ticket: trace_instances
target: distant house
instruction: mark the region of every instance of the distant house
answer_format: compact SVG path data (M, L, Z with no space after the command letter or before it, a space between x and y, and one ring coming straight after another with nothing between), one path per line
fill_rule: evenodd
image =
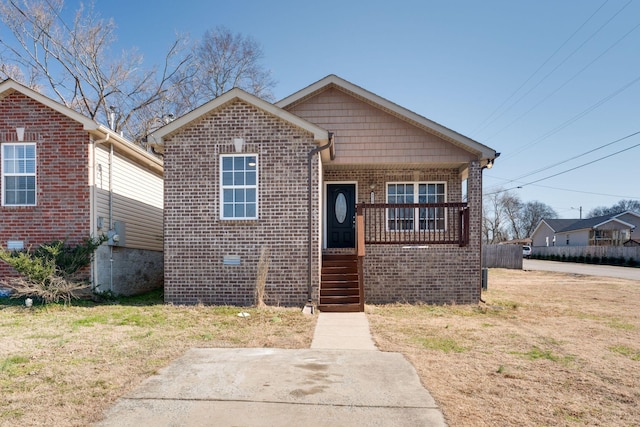
M301 305L313 300L323 310L346 311L363 310L364 302L383 303L396 301L440 303L477 303L481 290L481 227L482 169L492 164L497 154L494 150L338 77L331 75L273 104L235 88L158 130L150 138L165 155L165 296L166 302L253 305L258 260L263 247L269 248L270 260L265 297L268 304Z
M110 240L97 250L95 260L86 273L86 277L98 291L111 291L117 294L132 294L163 286L163 243L162 234L163 212L163 162L104 126L12 80L6 80L0 84L0 245L6 249L26 249L55 240L65 240L70 244L77 244L87 237L106 233ZM0 282L18 274L6 264L0 261Z
M585 219L542 219L531 235L533 247L556 246L618 246L629 245L635 240L632 234L640 225L640 214L631 211Z

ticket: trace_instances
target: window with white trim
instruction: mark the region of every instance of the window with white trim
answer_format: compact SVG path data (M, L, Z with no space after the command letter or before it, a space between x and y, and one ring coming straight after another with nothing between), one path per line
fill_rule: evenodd
M258 179L257 172L258 168L256 155L234 154L226 154L220 156L220 170L221 198L220 209L221 219L236 220L258 219Z
M36 205L36 143L4 143L1 150L2 170L2 205L7 206L32 206Z
M445 208L441 207L425 208L407 208L391 208L387 209L387 226L389 230L402 230L429 231L444 230L446 227ZM407 204L412 203L446 203L446 182L402 182L400 183L387 183L387 203Z

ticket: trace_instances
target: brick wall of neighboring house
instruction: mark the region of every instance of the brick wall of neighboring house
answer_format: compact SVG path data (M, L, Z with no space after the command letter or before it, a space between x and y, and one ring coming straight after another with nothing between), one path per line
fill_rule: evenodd
M375 304L395 302L453 303L460 304L477 303L480 297L481 269L480 264L481 200L481 178L479 165L474 161L469 167L468 198L470 213L470 244L464 248L454 245L429 245L425 248L396 245L367 245L364 269L365 302ZM420 169L409 170L378 170L364 171L324 170L324 181L358 181L358 202L369 202L371 190L375 195L375 203L386 203L386 182L421 181L447 181L447 202L461 202L461 179L458 170ZM371 189L372 183L376 187Z
M68 243L78 243L90 233L90 192L88 182L88 135L79 123L19 93L15 92L0 100L0 144L17 142L16 128L21 127L25 128L24 142L36 142L37 171L36 182L36 206L18 207L0 206L0 244L5 248L8 240L20 240L24 242L25 247L35 247L44 242L67 239ZM14 273L5 263L0 262L0 278Z
M271 255L266 290L266 304L303 305L307 300L308 233L307 168L307 155L316 145L311 135L244 102L236 101L225 105L165 140L165 294L165 301L177 304L214 304L251 305L255 303L254 295L258 261L262 246L268 246ZM220 153L234 153L233 139L241 137L245 140L243 152L258 154L258 175L259 219L254 221L229 221L220 219ZM312 268L314 299L317 292L319 244L316 225L314 225ZM313 224L318 224L318 162L314 160ZM223 265L224 255L240 256L241 265Z

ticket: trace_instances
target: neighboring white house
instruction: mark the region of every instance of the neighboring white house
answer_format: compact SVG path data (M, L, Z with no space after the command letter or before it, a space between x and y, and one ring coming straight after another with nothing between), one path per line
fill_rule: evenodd
M533 247L558 246L622 246L636 237L633 232L640 233L640 227L640 214L631 211L585 219L542 219L531 235Z

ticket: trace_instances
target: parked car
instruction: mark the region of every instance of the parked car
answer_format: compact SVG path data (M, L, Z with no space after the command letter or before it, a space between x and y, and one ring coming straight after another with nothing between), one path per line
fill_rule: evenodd
M523 256L524 258L528 258L530 257L532 253L532 249L531 246L525 245L523 247Z

